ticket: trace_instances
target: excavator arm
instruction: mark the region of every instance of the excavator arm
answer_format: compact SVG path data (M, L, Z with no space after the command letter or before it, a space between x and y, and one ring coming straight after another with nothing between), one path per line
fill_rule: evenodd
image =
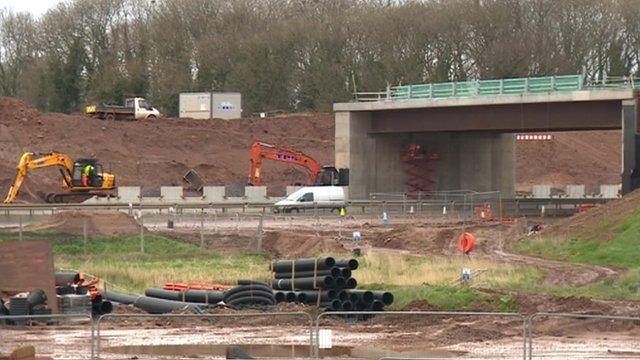
M262 158L267 159L294 164L305 168L309 173L309 183L314 184L318 175L322 169L321 165L315 160L309 156L301 152L278 145L267 144L261 142L257 142L252 145L249 181L249 185L258 186L261 181L261 174Z
M71 189L72 185L72 178L73 162L66 154L58 153L48 153L44 154L25 152L22 156L17 166L17 174L3 203L11 203L17 195L26 175L29 170L34 169L47 167L58 166L62 176L64 184Z

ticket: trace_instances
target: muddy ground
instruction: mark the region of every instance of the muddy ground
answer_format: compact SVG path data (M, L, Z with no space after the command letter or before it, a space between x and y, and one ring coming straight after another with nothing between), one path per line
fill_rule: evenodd
M573 286L586 285L619 275L620 270L601 266L572 264L509 253L505 245L521 236L527 223L522 220L506 224L491 223L463 224L454 220L412 217L394 218L393 225L385 226L377 219L349 219L343 222L328 218L316 219L301 216L289 218L272 218L264 223L264 251L273 258L306 257L328 252L348 255L352 248L350 233L355 230L362 231L364 251L385 251L419 257L457 255L456 238L463 231L473 232L479 240L473 256L511 264L534 266L544 272L543 282L552 285L569 284ZM475 317L412 316L406 317L381 314L367 321L329 317L321 321L320 328L332 330L333 349L320 352L323 357L342 357L379 358L385 356L399 357L474 358L522 358L524 319L499 316ZM102 324L101 345L103 358L221 358L234 345L255 356L274 357L304 357L308 354L309 330L306 317L302 314L299 318L230 318L210 320L194 319L113 319ZM606 357L625 359L639 357L640 322L541 318L534 321L534 351L551 359ZM88 326L67 325L46 327L8 328L0 329L0 354L20 343L37 343L40 353L53 355L57 358L87 358ZM640 303L623 301L605 301L575 297L562 297L538 294L478 289L492 295L512 295L524 314L541 312L620 315L633 316L640 314ZM255 243L255 224L248 221L241 227L231 218L206 228L208 249L228 253L244 252ZM198 243L200 236L196 222L186 220L177 224L174 230L163 229L161 220L149 229L184 241ZM435 306L418 299L400 310L409 311L439 311ZM282 304L275 310L282 312L310 312L315 317L316 309L302 305ZM131 308L118 306L115 312L123 314L142 313ZM222 309L211 313L239 314L233 310ZM492 311L479 306L476 311ZM289 230L294 222L296 231Z

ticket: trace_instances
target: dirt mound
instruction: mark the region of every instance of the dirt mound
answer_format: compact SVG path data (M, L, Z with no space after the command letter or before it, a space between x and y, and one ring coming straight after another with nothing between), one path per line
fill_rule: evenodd
M621 150L621 130L611 130L609 131L591 131L557 132L548 133L554 136L553 141L516 141L516 190L530 191L531 184L547 184L561 186L576 184L585 184L587 189L604 184L616 184L620 182Z
M442 228L435 228L432 226L423 226L411 224L394 225L388 229L381 232L377 231L373 232L370 236L365 236L370 242L372 246L377 247L404 250L409 250L420 253L429 252L435 252L442 253L451 243L460 230L446 227Z
M133 218L124 213L116 211L97 211L93 212L77 211L68 211L55 214L44 219L25 228L28 231L45 231L79 236L83 236L84 226L86 222L88 236L125 236L138 234L140 230L139 226Z
M101 161L105 169L117 175L117 186L140 185L146 188L162 186L183 185L182 176L191 168L198 172L207 185L225 185L233 183L246 183L249 168L250 146L256 140L280 144L305 152L323 164L333 163L334 123L332 114L295 114L263 119L250 118L233 120L158 119L151 121L104 121L79 115L68 115L53 113L41 113L22 102L11 98L0 98L0 165L0 191L6 192L15 174L14 167L24 151L39 152L59 151L69 154L72 158L95 157ZM283 195L285 186L297 182L306 182L308 177L304 169L281 163L265 160L263 168L263 183L268 186L272 195ZM45 193L59 191L59 174L55 167L31 171L22 187L19 199L32 201Z
M599 206L595 208L575 215L569 218L557 222L550 226L541 233L545 236L565 238L580 237L584 238L593 237L597 237L600 239L610 239L616 235L613 230L620 224L640 208L640 190L636 190L620 199L615 200ZM608 230L603 228L603 225L609 225Z
M335 239L321 236L316 236L312 234L304 234L288 231L267 231L263 240L263 250L277 258L296 258L313 257L321 254L330 253L334 254L346 252L345 247Z

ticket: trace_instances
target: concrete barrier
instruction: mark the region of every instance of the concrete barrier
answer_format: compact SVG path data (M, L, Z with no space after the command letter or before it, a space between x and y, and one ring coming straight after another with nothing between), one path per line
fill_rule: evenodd
M256 202L262 202L267 200L267 190L266 186L248 186L246 187L245 188L245 194L244 198L249 202L255 201Z
M122 186L117 188L117 201L125 203L136 203L140 201L141 193L141 188L138 186Z
M546 199L551 197L551 185L533 185L532 188L532 194L533 198L535 198Z
M203 186L203 200L207 202L223 202L225 199L225 186Z
M610 185L606 184L604 185L600 185L600 196L604 198L608 198L610 199L619 197L620 185Z
M585 186L583 185L567 185L566 188L566 197L574 199L579 198L584 198L585 196Z
M160 188L161 198L162 202L178 202L183 201L184 197L183 196L183 188L180 186L169 186Z

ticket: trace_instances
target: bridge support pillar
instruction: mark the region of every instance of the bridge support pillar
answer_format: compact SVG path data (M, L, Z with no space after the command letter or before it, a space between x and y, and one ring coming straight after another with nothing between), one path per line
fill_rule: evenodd
M476 131L452 132L406 132L379 134L371 133L372 115L368 112L345 112L335 112L335 165L339 168L345 167L350 169L350 178L349 193L351 199L367 199L370 193L401 193L409 190L405 183L407 176L404 171L408 166L400 161L400 155L407 151L407 146L412 143L419 144L430 154L440 154L440 160L434 161L432 179L436 182L432 190L455 190L464 189L478 191L501 191L503 197L510 197L514 195L515 174L515 138L513 134L496 132Z
M638 135L638 125L640 121L640 101L637 96L634 100L629 100L623 101L622 108L622 181L622 194L624 195L640 187L640 135Z

